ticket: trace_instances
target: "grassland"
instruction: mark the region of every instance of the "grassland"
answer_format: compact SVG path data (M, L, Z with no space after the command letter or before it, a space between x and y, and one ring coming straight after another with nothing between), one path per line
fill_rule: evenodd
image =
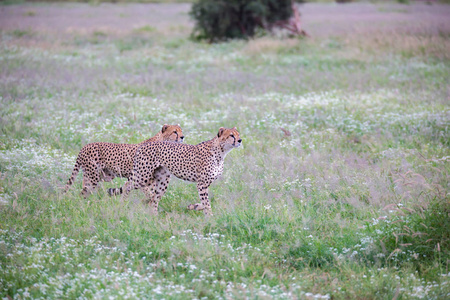
M44 4L1 6L0 17L0 298L48 298L255 299L442 299L450 297L450 195L449 184L450 158L450 6L440 5L348 4L308 4L301 7L304 27L312 38L296 39L262 36L250 41L234 41L212 45L188 40L193 24L188 18L189 4L132 4L128 5ZM67 195L61 193L82 145L96 141L136 143L154 135L164 123L181 124L188 144L195 144L213 137L220 126L239 128L244 146L227 155L223 177L210 187L214 217L206 219L202 213L186 211L186 206L198 199L195 185L173 179L160 204L159 216L152 216L137 190L125 201L107 196L105 189L122 184L123 180L102 184L100 191L87 199L80 197L81 175Z

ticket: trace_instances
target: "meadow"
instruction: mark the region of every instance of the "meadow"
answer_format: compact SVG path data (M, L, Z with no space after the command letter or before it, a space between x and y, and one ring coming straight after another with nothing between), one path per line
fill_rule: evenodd
M212 44L192 41L189 37L193 24L188 15L190 4L120 4L38 3L0 6L0 298L5 299L107 299L450 299L450 50L450 5L370 3L334 4L303 4L300 8L304 28L311 38L292 38L260 34L255 39ZM123 178L101 184L99 191L87 199L81 198L81 173L69 193L61 193L82 146L93 141L137 143L156 134L163 124L181 124L187 144L196 144L214 137L220 127L238 127L244 145L226 156L224 175L209 188L214 216L206 219L201 212L187 211L186 205L197 202L197 186L173 178L155 217L142 202L143 194L135 190L127 200L107 196L106 189L124 184Z

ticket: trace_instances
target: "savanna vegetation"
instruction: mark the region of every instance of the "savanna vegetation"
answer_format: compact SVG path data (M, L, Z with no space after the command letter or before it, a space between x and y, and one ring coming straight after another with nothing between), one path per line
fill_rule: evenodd
M190 4L39 4L1 5L0 18L0 297L17 299L116 298L187 299L449 299L450 199L449 179L450 163L450 6L444 5L375 3L335 4L305 4L300 7L303 25L311 38L287 38L267 35L248 40L210 44L189 40L194 24L189 18ZM124 184L123 178L102 184L98 192L86 199L81 197L81 174L68 194L61 193L83 144L95 141L137 143L154 135L164 123L182 125L186 143L195 144L213 137L221 126L237 126L244 144L226 157L224 175L209 188L214 216L206 219L201 212L187 211L186 206L198 199L195 185L173 179L160 204L158 217L150 214L139 191L133 192L128 199L107 196L106 189Z

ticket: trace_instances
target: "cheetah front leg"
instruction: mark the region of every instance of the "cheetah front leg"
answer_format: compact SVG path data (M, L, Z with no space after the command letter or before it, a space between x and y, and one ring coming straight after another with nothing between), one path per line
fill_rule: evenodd
M205 215L208 215L213 216L212 211L209 199L208 198L208 189L209 185L201 182L197 183L197 187L200 199L200 203L192 204L188 205L188 210L194 210L198 211L203 210Z

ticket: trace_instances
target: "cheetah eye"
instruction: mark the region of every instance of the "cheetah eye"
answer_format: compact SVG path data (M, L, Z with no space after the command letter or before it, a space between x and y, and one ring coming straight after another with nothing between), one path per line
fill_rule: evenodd
M229 136L234 138L234 135L232 134Z

